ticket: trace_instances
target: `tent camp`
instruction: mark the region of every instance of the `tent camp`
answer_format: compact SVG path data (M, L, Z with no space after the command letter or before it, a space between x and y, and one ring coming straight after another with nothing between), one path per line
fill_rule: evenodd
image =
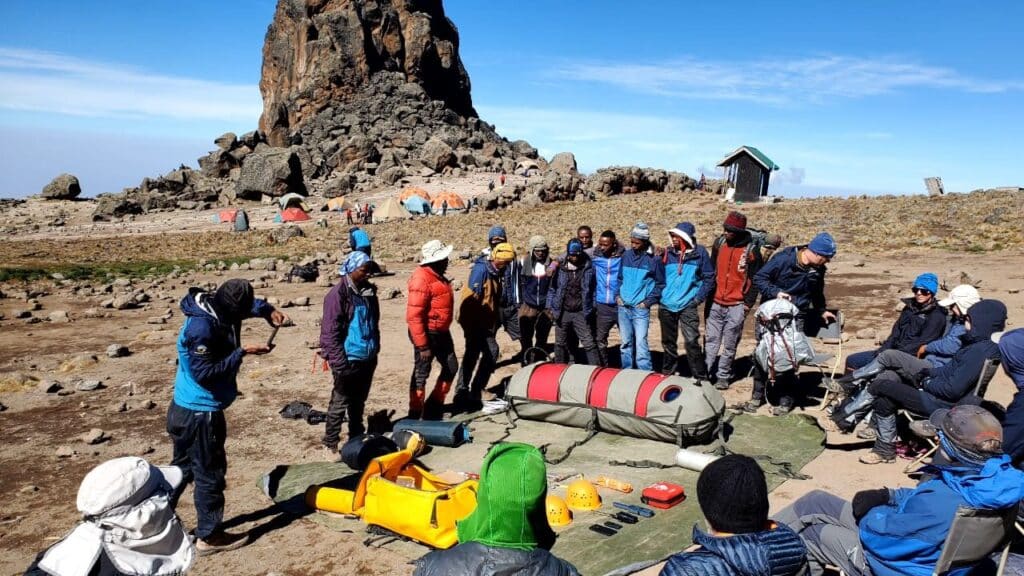
M387 199L374 209L373 214L373 223L380 223L393 220L408 219L413 217L402 205L397 198L392 197Z
M429 201L419 196L413 195L404 200L402 203L409 212L413 214L428 214L431 208Z
M356 211L357 207L352 201L345 197L336 197L327 200L327 202L321 209L321 211L336 211L340 212L351 209Z
M424 189L416 187L409 187L402 191L402 192L399 196L400 201L404 202L411 197L418 197L428 202L431 200L430 194Z
M431 205L433 213L438 214L442 214L446 202L448 211L457 211L466 209L466 202L462 197L455 193L450 191L443 191L434 195L431 201Z
M224 209L219 211L216 222L221 223L234 223L238 209Z
M278 201L280 209L280 213L274 218L275 222L297 222L310 220L309 212L309 207L306 203L304 197L294 193L289 193L282 196Z

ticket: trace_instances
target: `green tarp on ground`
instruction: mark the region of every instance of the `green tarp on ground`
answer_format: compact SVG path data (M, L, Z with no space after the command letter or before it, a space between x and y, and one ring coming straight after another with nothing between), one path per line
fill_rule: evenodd
M669 510L658 510L653 518L640 520L637 525L627 525L614 536L605 538L587 527L610 519L595 512L578 512L571 525L558 530L560 537L553 550L555 554L573 563L583 575L603 574L622 566L646 560L660 559L689 546L693 524L703 523L696 497L697 473L674 467L665 469L612 466L609 461L649 460L668 464L674 462L675 446L665 443L600 433L576 449L564 462L549 467L549 474L554 477L580 473L591 479L601 474L633 484L634 492L627 495L600 488L604 504L600 511L613 513L612 500L639 504L641 488L659 481L670 481L684 486L688 497L685 502ZM738 415L729 424L726 446L730 451L758 457L766 473L770 490L786 480L789 471L798 471L823 450L824 433L809 417L797 415L775 418L764 416ZM472 421L473 443L455 449L435 448L422 458L423 463L438 473L449 469L476 473L491 442L502 439L546 446L549 459L557 459L574 442L585 439L585 430L519 419L506 438L507 419L503 414ZM276 502L299 506L307 486L335 481L354 473L343 464L311 463L277 468L270 476L268 492ZM307 517L331 529L366 534L366 526L362 521L324 513L315 513ZM426 547L410 542L396 541L384 545L385 553L397 554L410 560L420 557L428 551ZM564 496L567 481L550 487L551 492Z

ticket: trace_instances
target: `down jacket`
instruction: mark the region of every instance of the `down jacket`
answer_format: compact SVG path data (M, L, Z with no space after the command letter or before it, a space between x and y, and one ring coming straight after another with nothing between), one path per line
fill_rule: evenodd
M411 339L416 348L424 348L428 346L427 332L448 332L453 319L454 307L454 295L449 281L429 266L419 266L414 271L409 280L407 288L408 295L406 317Z
M540 548L534 549L530 551L489 546L476 542L466 542L447 550L437 550L429 553L417 561L414 576L580 576L573 565Z
M924 306L918 306L914 298L907 298L903 300L905 305L893 327L889 336L879 348L879 352L890 349L898 350L916 356L919 347L942 337L946 324L946 311L933 300Z
M552 277L547 299L547 307L551 312L554 318L559 319L566 295L566 289L568 282L568 278L573 272L568 269L568 262L566 261L559 266ZM595 283L594 270L590 259L585 256L581 259L578 271L582 276L581 283L582 311L587 318L592 314L594 307L594 291Z
M802 573L806 562L806 549L799 535L787 526L780 524L773 529L755 533L718 537L707 534L694 527L692 541L702 547L696 551L679 553L669 558L659 576L790 576Z

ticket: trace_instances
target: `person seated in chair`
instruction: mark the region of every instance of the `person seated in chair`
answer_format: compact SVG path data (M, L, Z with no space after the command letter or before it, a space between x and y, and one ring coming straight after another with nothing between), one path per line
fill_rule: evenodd
M938 409L950 407L963 401L976 385L985 361L999 357L998 346L990 339L993 334L1004 329L1007 317L1007 307L999 300L984 300L971 307L965 321L966 333L963 339L964 345L947 365L935 369L928 363L913 356L896 351L887 351L883 361L897 366L886 370L874 377L867 389L874 398L872 406L874 413L873 422L876 433L876 440L871 452L859 459L863 463L871 465L895 460L896 414L902 408L916 414L927 415Z
M927 576L933 574L958 507L965 506L976 509L1001 510L1016 506L1024 496L1024 473L1012 466L1010 458L1002 453L1003 429L994 416L978 406L964 405L934 412L930 418L939 433L941 450L949 463L930 468L933 476L915 488L875 489L858 492L850 502L820 490L812 491L775 515L775 520L795 530L806 544L811 575L823 575L826 566L835 566L848 576ZM948 573L957 575L969 573L973 566L965 566Z
M970 308L982 299L976 288L968 284L954 286L947 298L940 300L937 304L949 310L946 329L941 337L929 342L918 350L917 356L923 358L936 367L949 362L962 345L962 337L966 331L963 323Z
M768 517L768 492L764 473L756 461L747 456L731 454L712 462L699 474L697 492L700 507L711 529L708 534L694 526L692 540L700 549L687 552L681 552L670 557L661 571L659 576L747 575L786 576L804 573L807 551L799 536L788 526L770 521Z

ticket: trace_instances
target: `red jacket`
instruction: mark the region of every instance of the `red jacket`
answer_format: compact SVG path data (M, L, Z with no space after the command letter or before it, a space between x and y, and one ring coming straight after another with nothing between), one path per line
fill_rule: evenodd
M753 289L752 278L762 264L759 251L749 245L749 241L737 246L730 246L722 237L714 243L712 258L716 273L715 292L713 296L713 302L723 306L730 306L741 304L753 307L757 297L757 290Z
M428 345L427 332L448 332L453 319L454 303L453 291L448 280L428 266L417 266L408 282L408 294L406 318L411 338L415 347L423 348Z

